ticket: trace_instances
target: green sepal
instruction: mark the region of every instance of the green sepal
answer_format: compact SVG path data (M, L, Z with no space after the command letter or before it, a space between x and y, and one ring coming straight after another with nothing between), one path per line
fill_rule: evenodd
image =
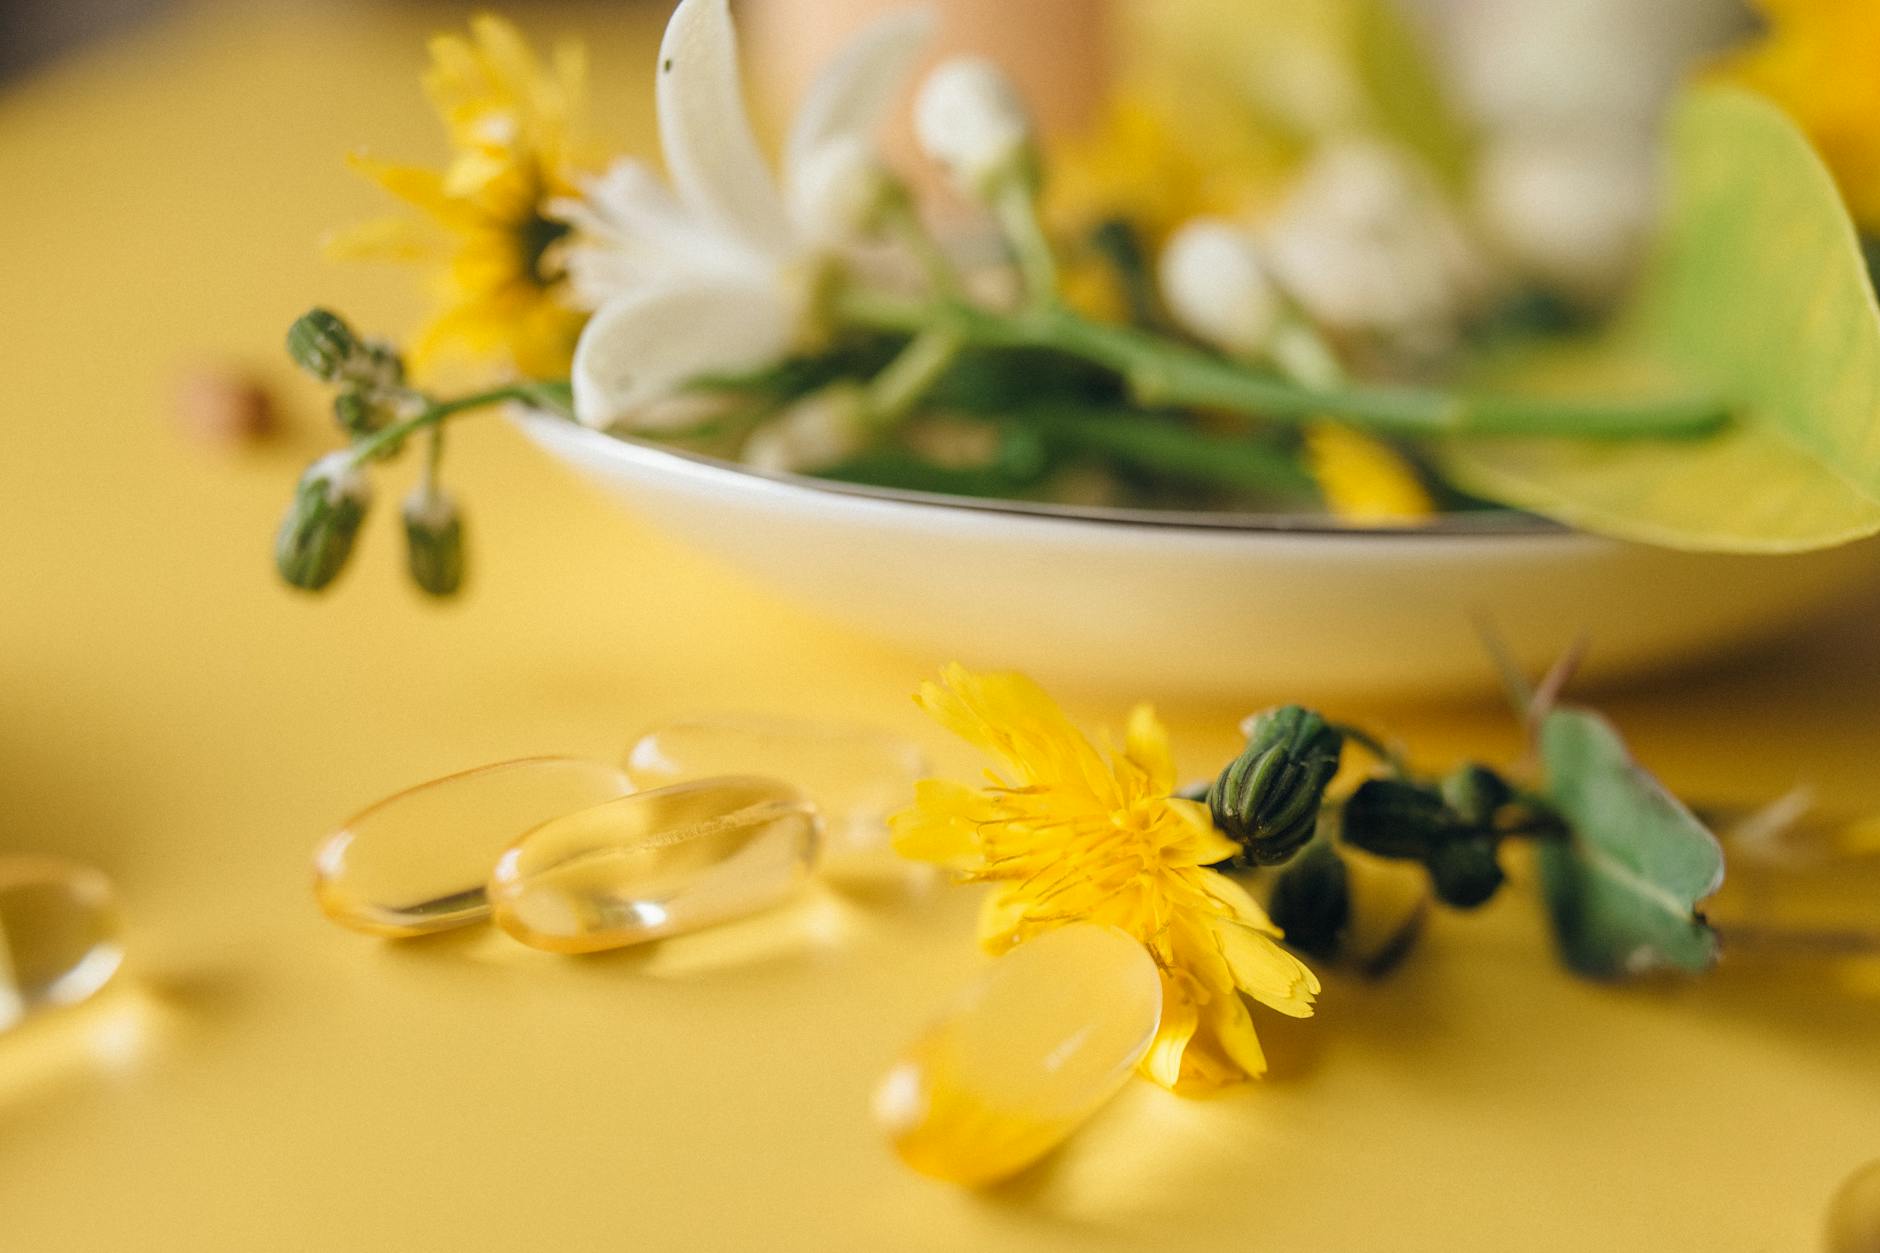
M1241 754L1218 776L1207 798L1215 825L1242 847L1241 864L1274 865L1286 861L1310 840L1316 830L1326 788L1337 771L1345 736L1316 713L1297 706L1284 706L1258 715L1250 726L1248 742Z

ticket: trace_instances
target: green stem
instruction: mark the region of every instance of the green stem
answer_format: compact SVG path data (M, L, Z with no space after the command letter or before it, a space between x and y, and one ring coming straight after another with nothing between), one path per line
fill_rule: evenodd
M355 463L363 463L389 454L399 448L413 435L460 413L497 404L518 401L568 417L572 415L563 384L530 381L506 386L445 401L432 401L416 415L388 426L354 445L351 451Z
M920 333L869 384L867 390L867 411L869 419L879 427L893 426L908 415L927 395L953 365L964 345L956 334L946 329L930 329Z
M1035 192L1030 179L1013 172L1002 179L993 199L994 212L1024 280L1028 298L1035 307L1052 307L1058 303L1058 272L1054 252L1038 216Z
M1054 350L1104 366L1122 376L1137 401L1145 405L1212 408L1273 421L1298 423L1332 417L1380 434L1424 438L1471 435L1518 435L1591 439L1694 438L1712 434L1729 422L1728 412L1711 397L1694 397L1648 402L1580 402L1538 398L1474 396L1411 387L1367 386L1310 389L1132 328L1095 323L1054 304L1004 314L966 305L917 303L852 289L837 293L837 310L850 322L877 330L916 333L934 327L950 328L968 345Z
M910 192L903 186L897 186L885 199L884 210L888 226L914 256L921 267L935 296L947 300L958 300L961 296L959 277L951 261L920 215L919 209Z
M1243 438L1224 438L1207 434L1188 424L1132 411L1104 412L1077 405L1035 405L989 414L992 420L1031 429L1048 440L1100 453L1126 463L1187 480L1263 495L1311 495L1313 482L1290 455Z

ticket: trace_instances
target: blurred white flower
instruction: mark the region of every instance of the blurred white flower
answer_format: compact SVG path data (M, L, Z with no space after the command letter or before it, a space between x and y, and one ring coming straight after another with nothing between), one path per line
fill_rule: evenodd
M1259 239L1279 284L1317 324L1338 332L1371 334L1418 351L1445 346L1461 318L1479 301L1488 283L1488 269L1430 172L1408 154L1384 142L1355 138L1330 142L1313 157L1277 211L1260 226Z
M734 27L725 0L682 0L667 27L659 58L657 101L661 142L671 188L638 162L620 162L585 189L584 197L555 207L577 232L565 256L576 292L595 312L577 348L572 377L577 416L587 425L643 424L658 417L658 403L696 376L756 369L785 356L804 330L819 263L865 222L867 197L886 184L873 141L934 23L925 9L891 14L864 30L818 79L790 127L780 184L761 156L741 92Z
M1488 144L1479 164L1475 192L1476 212L1490 241L1540 279L1578 298L1595 302L1618 289L1633 271L1649 235L1654 214L1656 171L1649 143L1615 144L1605 137L1509 136Z
M1267 272L1258 247L1246 229L1220 218L1201 218L1185 224L1172 235L1162 254L1158 275L1163 300L1178 323L1197 337L1229 352L1250 357L1261 355L1268 349L1283 313L1282 302Z
M1670 99L1693 66L1734 38L1746 14L1738 0L1408 0L1407 8L1424 18L1456 96L1483 144L1473 205L1495 250L1518 269L1586 301L1609 297L1624 282L1649 235L1655 204L1657 155L1654 135Z
M930 74L917 95L914 118L916 138L925 155L946 167L964 193L977 200L989 196L998 180L1025 160L1035 136L1030 116L1013 83L999 67L984 58L964 57L945 61Z
M752 433L742 452L742 460L753 468L775 473L807 472L827 468L856 454L866 446L869 435L865 401L860 388L852 385L835 385L814 393L793 404L781 416Z

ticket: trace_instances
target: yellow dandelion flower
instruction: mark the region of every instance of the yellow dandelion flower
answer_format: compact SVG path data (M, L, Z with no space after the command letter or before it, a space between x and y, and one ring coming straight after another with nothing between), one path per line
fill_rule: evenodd
M1880 230L1880 72L1880 7L1871 0L1757 0L1767 21L1766 32L1722 62L1721 73L1774 99L1802 126L1838 179L1853 216L1865 226Z
M330 247L335 255L417 262L435 267L439 311L411 347L412 364L421 371L447 356L501 362L531 377L565 376L585 315L573 307L555 248L568 229L546 213L551 199L575 194L578 165L574 136L585 73L581 47L567 43L545 67L512 24L482 14L471 21L470 36L442 35L433 39L423 87L446 129L454 156L442 171L354 157L353 166L430 219L428 224L401 218L373 223L343 234Z
M892 819L896 848L906 856L953 866L968 879L994 884L981 915L981 943L997 954L1049 929L1081 920L1109 924L1143 942L1162 974L1163 1006L1160 1033L1141 1066L1147 1075L1164 1086L1216 1087L1261 1074L1266 1066L1245 997L1296 1018L1310 1016L1319 985L1312 972L1279 944L1281 933L1241 886L1207 867L1232 855L1237 847L1213 827L1206 806L1174 796L1176 777L1165 730L1147 705L1132 712L1123 749L1105 758L1038 686L1020 675L976 675L955 664L918 692L917 703L945 727L1003 760L1013 776L1009 782L992 773L983 789L937 779L920 783L914 805Z
M1307 463L1330 510L1342 520L1361 526L1399 525L1425 521L1435 513L1435 504L1423 482L1405 459L1388 445L1364 433L1336 423L1318 422L1307 427L1304 438Z

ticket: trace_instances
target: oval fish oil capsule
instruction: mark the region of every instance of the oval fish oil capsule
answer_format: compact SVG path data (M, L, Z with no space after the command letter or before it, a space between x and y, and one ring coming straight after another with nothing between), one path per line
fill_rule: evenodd
M866 724L748 715L708 715L672 721L647 731L628 751L625 770L638 788L653 789L709 777L755 775L787 780L807 794L820 809L833 851L884 842L888 815L908 802L918 781L928 773L925 757L914 743Z
M1002 956L962 994L950 1012L908 1050L876 1086L873 1113L905 1163L922 1174L964 1185L984 1185L1012 1175L1055 1148L1119 1091L1153 1042L1159 1025L1162 991L1157 969L1141 943L1113 928L1080 922L1040 935Z
M0 856L0 1031L13 1026L35 1010L79 1004L99 991L118 972L124 953L117 895L108 877L92 868L56 857Z
M732 777L698 781L636 794L551 821L526 835L499 858L487 889L497 925L528 946L560 953L588 953L625 947L739 918L781 903L802 888L814 868L821 831L817 810L801 792L782 782L754 777Z
M424 935L474 923L489 916L485 887L492 864L519 836L549 820L630 794L634 787L621 770L607 763L565 758L537 758L500 763L428 782L381 801L345 824L322 844L315 856L315 894L321 908L332 921L361 932L395 938Z

